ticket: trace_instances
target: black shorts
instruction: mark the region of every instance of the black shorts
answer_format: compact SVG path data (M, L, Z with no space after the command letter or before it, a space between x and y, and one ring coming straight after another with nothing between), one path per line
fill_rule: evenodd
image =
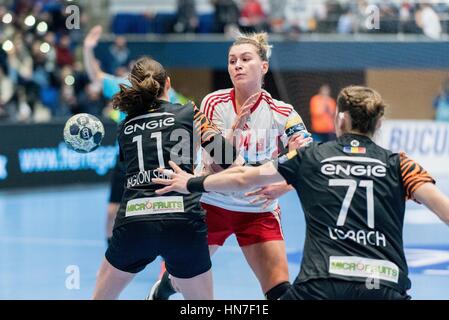
M112 203L119 203L121 202L124 190L125 182L125 173L124 164L117 156L116 164L113 170L111 178L109 202Z
M408 300L411 298L406 292L402 293L388 286L379 285L378 288L368 289L365 283L361 282L333 279L327 278L329 279L316 279L298 283L300 282L295 281L291 288L279 299L282 300Z
M105 257L111 265L120 270L131 273L136 273L142 270L158 256L162 256L165 261L165 265L168 273L178 278L191 278L207 271L211 268L211 262L208 248L207 237L207 226L204 220L173 220L159 220L131 222L114 229L111 242L106 252Z

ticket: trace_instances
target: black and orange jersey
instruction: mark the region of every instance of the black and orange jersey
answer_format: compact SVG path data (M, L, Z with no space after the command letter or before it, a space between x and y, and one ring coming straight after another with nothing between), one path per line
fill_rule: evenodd
M185 105L173 104L160 100L153 108L146 113L127 117L120 125L118 129L118 139L121 159L124 163L126 175L125 189L115 225L117 227L125 223L139 220L166 219L180 219L193 218L204 215L198 202L201 194L194 194L184 195L173 192L160 197L155 192L160 186L152 182L154 178L167 178L167 176L159 172L158 168L171 169L168 163L170 160L176 163L186 172L193 173L198 148L202 147L224 168L232 164L236 156L236 151L223 137L220 132L199 110L191 101Z
M380 147L367 137L353 134L345 134L334 141L323 143L315 143L278 159L278 170L288 183L294 186L300 198L307 224L303 259L299 278L299 282L319 278L337 278L352 281L362 281L373 287L377 282L404 292L410 288L407 265L403 248L403 225L406 199L413 199L414 192L424 183L435 183L431 176L417 163L410 159L404 154L393 153Z
M414 198L414 192L421 186L425 183L435 183L434 179L430 175L426 170L421 167L418 163L411 159L403 152L399 153L400 159L400 167L402 179L406 197L407 200L411 199L417 202Z

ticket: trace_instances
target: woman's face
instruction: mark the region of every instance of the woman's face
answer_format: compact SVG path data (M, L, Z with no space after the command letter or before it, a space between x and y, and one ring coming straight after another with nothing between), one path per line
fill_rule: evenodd
M251 44L242 44L231 47L228 57L228 71L232 82L235 88L243 89L253 87L261 88L263 77L268 71L268 62L262 60L257 53L257 50L255 46Z

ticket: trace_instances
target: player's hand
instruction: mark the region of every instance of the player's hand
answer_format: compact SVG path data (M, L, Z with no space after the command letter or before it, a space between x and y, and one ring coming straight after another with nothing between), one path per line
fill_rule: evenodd
M100 38L102 34L102 27L99 25L97 25L91 29L86 36L84 42L84 47L88 49L92 49L96 47Z
M246 122L247 122L251 113L251 109L258 100L261 94L261 92L257 92L259 93L254 94L247 99L241 107L236 119L232 127L233 130L243 130Z
M187 189L187 181L191 178L195 176L184 171L177 165L173 161L169 161L169 165L170 165L174 172L169 174L167 170L163 168L159 168L158 171L172 177L169 179L162 179L158 178L151 180L157 184L165 185L166 187L156 190L156 194L162 195L172 191L178 192L183 194L187 194L191 193Z
M255 191L245 193L246 196L256 196L256 198L250 202L253 204L262 204L264 209L270 205L277 199L292 189L287 183L279 183L277 184L272 184L261 188Z
M303 147L307 145L313 141L313 138L309 136L310 137L305 137L303 133L298 133L300 134L296 134L291 137L288 142L288 147L289 151L297 150L298 149Z

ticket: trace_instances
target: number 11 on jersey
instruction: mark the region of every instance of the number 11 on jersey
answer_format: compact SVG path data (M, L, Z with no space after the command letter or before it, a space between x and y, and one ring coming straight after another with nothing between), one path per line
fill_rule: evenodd
M165 164L163 155L162 140L162 133L160 132L153 132L150 137L156 139L157 151L159 166L160 168L164 168ZM141 171L145 171L144 165L143 148L142 135L138 135L138 136L133 137L133 142L137 143L138 158L139 170Z

